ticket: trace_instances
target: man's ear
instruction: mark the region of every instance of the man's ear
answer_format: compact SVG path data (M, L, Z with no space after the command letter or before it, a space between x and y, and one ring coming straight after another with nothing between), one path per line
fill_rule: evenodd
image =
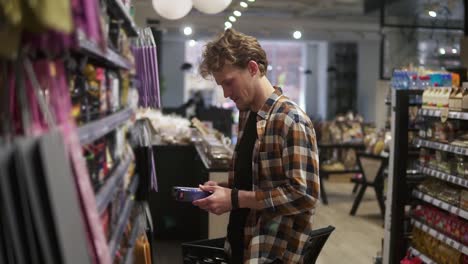
M251 75L252 76L253 76L259 72L259 66L256 61L252 60L251 59L248 63L248 67L247 67L249 72Z

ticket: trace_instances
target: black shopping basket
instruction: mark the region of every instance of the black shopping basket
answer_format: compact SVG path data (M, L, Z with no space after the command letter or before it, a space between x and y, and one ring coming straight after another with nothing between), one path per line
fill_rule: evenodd
M220 238L216 239L206 240L201 240L190 242L184 243L182 244L183 264L200 264L204 263L217 264L227 264L228 260L227 256L224 251L224 246L225 238Z

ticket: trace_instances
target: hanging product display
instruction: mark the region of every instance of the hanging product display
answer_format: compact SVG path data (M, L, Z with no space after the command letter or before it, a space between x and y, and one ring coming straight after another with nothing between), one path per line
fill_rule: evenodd
M135 55L137 75L139 82L138 88L139 94L139 106L144 107L159 108L161 107L160 98L160 89L158 71L158 65L156 44L150 28L146 28L141 31L133 49Z

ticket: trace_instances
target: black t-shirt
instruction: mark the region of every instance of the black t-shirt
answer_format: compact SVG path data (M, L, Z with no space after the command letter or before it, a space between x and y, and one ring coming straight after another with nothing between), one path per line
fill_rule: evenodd
M255 142L257 138L256 121L257 113L251 112L246 123L242 137L237 150L237 158L234 170L234 187L240 190L252 191L252 154ZM228 239L231 246L232 254L231 263L235 264L242 263L244 251L244 227L250 209L244 208L231 211L228 228Z

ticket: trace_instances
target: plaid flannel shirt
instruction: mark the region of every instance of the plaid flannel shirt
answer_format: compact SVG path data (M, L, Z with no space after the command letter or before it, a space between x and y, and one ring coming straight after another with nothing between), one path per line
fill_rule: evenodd
M252 176L253 180L252 187L257 200L263 202L263 208L259 210L250 210L244 230L244 263L269 263L277 258L286 263L302 263L304 254L303 250L312 229L315 206L319 196L319 182L318 155L315 132L312 123L306 114L293 102L283 95L280 88L275 87L275 92L270 96L257 114L257 131L258 137L253 149ZM235 149L229 174L229 186L233 186L234 172L234 165L237 159L237 151L249 113L250 112L240 112L238 144ZM226 241L226 250L230 254L230 245Z

